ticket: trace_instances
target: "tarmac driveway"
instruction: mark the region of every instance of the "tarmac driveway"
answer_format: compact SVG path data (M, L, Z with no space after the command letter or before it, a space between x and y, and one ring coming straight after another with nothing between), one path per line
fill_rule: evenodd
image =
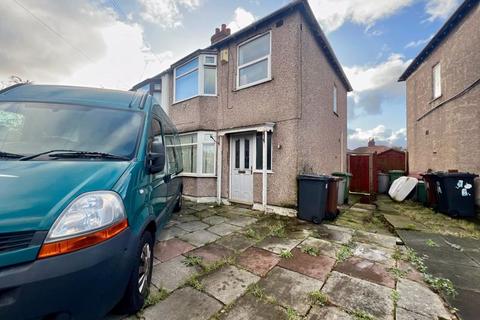
M421 275L410 265L399 258L404 250L403 246L398 246L396 237L365 232L327 224L317 225L306 223L297 219L268 215L240 207L186 203L183 210L177 214L159 236L155 254L156 258L152 280L151 294L143 311L129 318L152 319L391 319L456 319L445 306L444 301L423 283Z

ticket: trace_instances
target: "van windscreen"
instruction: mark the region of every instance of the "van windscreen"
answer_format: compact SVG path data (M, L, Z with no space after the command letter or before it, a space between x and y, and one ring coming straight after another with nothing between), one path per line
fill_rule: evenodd
M74 150L78 151L108 153L132 159L136 152L137 141L143 121L143 114L136 111L74 105L22 102L1 102L0 107L0 152L27 156L51 150Z

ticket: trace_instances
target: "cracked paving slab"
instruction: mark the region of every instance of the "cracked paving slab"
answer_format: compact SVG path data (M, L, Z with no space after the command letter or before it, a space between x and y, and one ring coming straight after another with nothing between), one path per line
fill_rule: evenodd
M303 239L294 239L274 237L272 236L266 238L258 244L256 246L263 249L270 251L274 253L279 254L283 251L289 251L291 250L299 244L302 240Z
M398 307L415 313L430 317L448 319L452 319L452 317L446 309L443 302L439 296L426 287L416 282L405 279L400 279L397 284L397 290L400 296L398 303Z

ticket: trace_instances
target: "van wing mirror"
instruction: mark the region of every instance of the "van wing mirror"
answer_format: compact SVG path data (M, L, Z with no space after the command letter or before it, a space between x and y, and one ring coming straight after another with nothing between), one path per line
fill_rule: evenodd
M166 156L165 152L165 148L162 142L158 141L153 141L151 145L151 148L148 156L149 166L149 172L153 174L163 171L165 166Z

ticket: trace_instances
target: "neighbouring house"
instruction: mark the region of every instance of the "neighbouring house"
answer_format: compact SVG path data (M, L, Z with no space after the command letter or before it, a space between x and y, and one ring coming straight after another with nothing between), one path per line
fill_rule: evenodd
M407 103L407 140L409 156L409 167L411 172L422 172L429 169L446 171L452 169L480 174L480 8L478 0L465 0L412 62L398 80L406 81Z
M325 173L346 169L347 113L347 92L353 90L328 41L315 18L307 1L296 0L233 34L225 25L216 29L207 48L197 50L176 62L167 70L134 86L131 90L150 90L179 129L184 167L184 196L197 201L229 201L252 204L254 208L269 210L279 210L286 207L295 207L297 203L297 175L304 172Z
M378 173L382 172L387 173L391 170L402 170L408 172L407 153L399 148L392 147L381 145L376 145L374 138L370 138L366 147L360 147L348 152L348 171L353 174L351 181L350 190L354 192L369 193L373 193L378 192Z

